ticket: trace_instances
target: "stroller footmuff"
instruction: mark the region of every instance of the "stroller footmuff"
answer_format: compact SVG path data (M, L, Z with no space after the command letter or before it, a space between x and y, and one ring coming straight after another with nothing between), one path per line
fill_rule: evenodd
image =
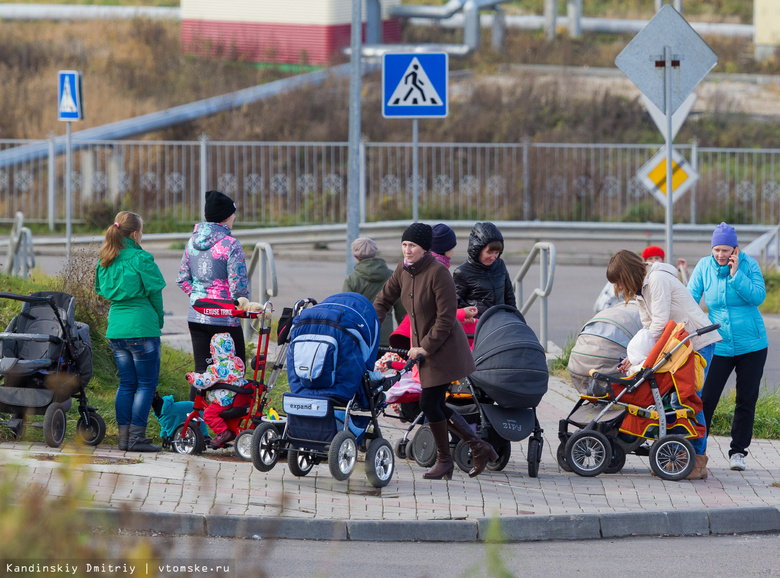
M382 436L377 418L385 404L384 390L393 382L373 371L378 349L380 327L373 305L358 293L341 293L328 298L319 304L300 312L293 321L287 360L287 368L290 393L284 395L284 409L288 419L281 436L269 423L255 429L252 441L252 461L257 470L270 471L275 465L281 452L287 451L288 466L292 475L305 476L316 465L327 459L331 475L338 480L346 480L351 474L357 461L358 451L366 451L366 475L373 487L382 487L390 483L394 470L394 457L392 447Z
M11 320L5 332L1 333L2 353L0 360L0 413L8 413L9 417L0 423L10 428L19 440L23 435L28 415L44 415L43 422L29 424L43 428L45 442L51 447L59 447L64 439L67 421L66 413L71 409L73 399L77 399L79 416L76 427L77 436L86 444L96 446L104 439L106 429L105 422L94 407L88 405L85 388L93 374L91 341L89 335L89 325L75 321L75 299L69 294L58 292L39 292L28 296L9 293L0 293L0 298L24 302L21 312Z

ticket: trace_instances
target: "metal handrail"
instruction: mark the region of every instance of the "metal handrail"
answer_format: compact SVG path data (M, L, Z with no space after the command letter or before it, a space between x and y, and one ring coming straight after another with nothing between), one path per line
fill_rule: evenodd
M743 250L748 255L756 259L760 264L762 270L767 270L768 267L780 268L780 224L771 230L765 233L747 245Z
M259 242L255 244L247 269L248 287L250 300L252 300L252 277L259 264L259 296L258 301L265 303L270 297L274 297L278 295L278 285L274 258L271 244L264 242ZM243 327L245 338L248 341L253 331L250 323L244 323ZM270 288L268 285L269 273L271 283Z
M35 259L32 234L30 229L24 226L24 214L21 212L16 212L13 225L11 230L5 269L5 274L20 275L23 279L27 279L29 270L35 268Z
M556 260L556 251L554 243L544 242L537 242L531 250L520 270L515 277L513 283L517 304L524 303L520 309L521 314L525 316L531 306L537 298L541 298L540 311L540 341L545 351L548 352L548 305L547 300L553 288ZM539 254L541 254L540 263L540 287L535 289L527 301L523 303L523 285L524 277Z

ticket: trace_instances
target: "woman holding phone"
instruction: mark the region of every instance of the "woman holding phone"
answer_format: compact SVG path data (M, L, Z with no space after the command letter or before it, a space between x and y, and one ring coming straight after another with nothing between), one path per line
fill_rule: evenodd
M724 222L715 228L712 238L712 254L701 259L697 264L688 283L688 289L698 303L703 295L710 320L720 324L719 332L723 339L715 345L714 356L701 393L708 432L713 415L729 376L736 370L736 405L731 429L730 468L737 471L745 470L744 460L752 439L755 409L767 354L768 342L765 326L758 307L764 301L766 293L762 271L755 259L739 251L736 230Z

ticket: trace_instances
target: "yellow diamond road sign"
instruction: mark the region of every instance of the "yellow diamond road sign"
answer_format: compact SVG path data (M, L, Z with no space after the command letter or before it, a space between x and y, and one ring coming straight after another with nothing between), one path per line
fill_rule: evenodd
M662 205L666 207L667 183L667 162L666 147L662 147L660 151L637 172L637 177ZM677 151L673 149L672 162L673 171L672 178L673 204L698 180L699 176L693 168Z

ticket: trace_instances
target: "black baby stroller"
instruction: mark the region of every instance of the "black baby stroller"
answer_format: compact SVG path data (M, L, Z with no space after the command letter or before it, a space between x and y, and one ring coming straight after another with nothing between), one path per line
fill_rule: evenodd
M327 460L331 474L336 480L346 480L351 474L356 463L359 449L366 452L366 475L373 487L383 487L389 483L394 471L394 455L390 444L382 436L377 418L385 404L383 391L393 382L372 369L377 356L380 328L375 311L370 301L358 293L342 293L330 297L317 305L303 310L293 321L287 364L290 393L284 395L283 408L288 417L284 431L280 437L272 424L264 423L254 430L251 449L253 465L260 471L269 471L275 466L280 452L287 451L288 467L293 476L306 476L317 463Z
M75 321L75 299L69 294L58 292L39 292L28 296L9 293L0 293L0 298L17 300L24 303L20 314L12 319L5 332L1 333L2 353L0 360L0 412L11 415L0 423L10 428L18 439L22 439L28 415L44 415L43 422L28 425L43 428L44 438L49 447L58 447L62 444L66 429L66 413L71 409L72 399L77 399L79 417L76 431L81 440L88 445L97 446L105 436L106 424L94 407L88 406L85 388L93 374L91 341L89 335L89 325Z
M520 441L530 436L527 455L529 476L537 477L543 446L542 430L536 415L536 409L547 389L549 378L544 349L518 310L508 305L497 305L487 310L480 319L475 329L472 353L477 371L450 388L453 402L448 402L453 410L459 412L465 420L475 426L477 435L488 440L498 453L498 460L487 464L488 470L499 471L507 465L511 454L511 442ZM435 454L435 443L426 444L422 427L413 440L414 460L427 463L427 452ZM470 451L465 441L458 440L453 453L454 462L464 471L469 472L473 465ZM456 395L467 391L471 393L471 401Z

